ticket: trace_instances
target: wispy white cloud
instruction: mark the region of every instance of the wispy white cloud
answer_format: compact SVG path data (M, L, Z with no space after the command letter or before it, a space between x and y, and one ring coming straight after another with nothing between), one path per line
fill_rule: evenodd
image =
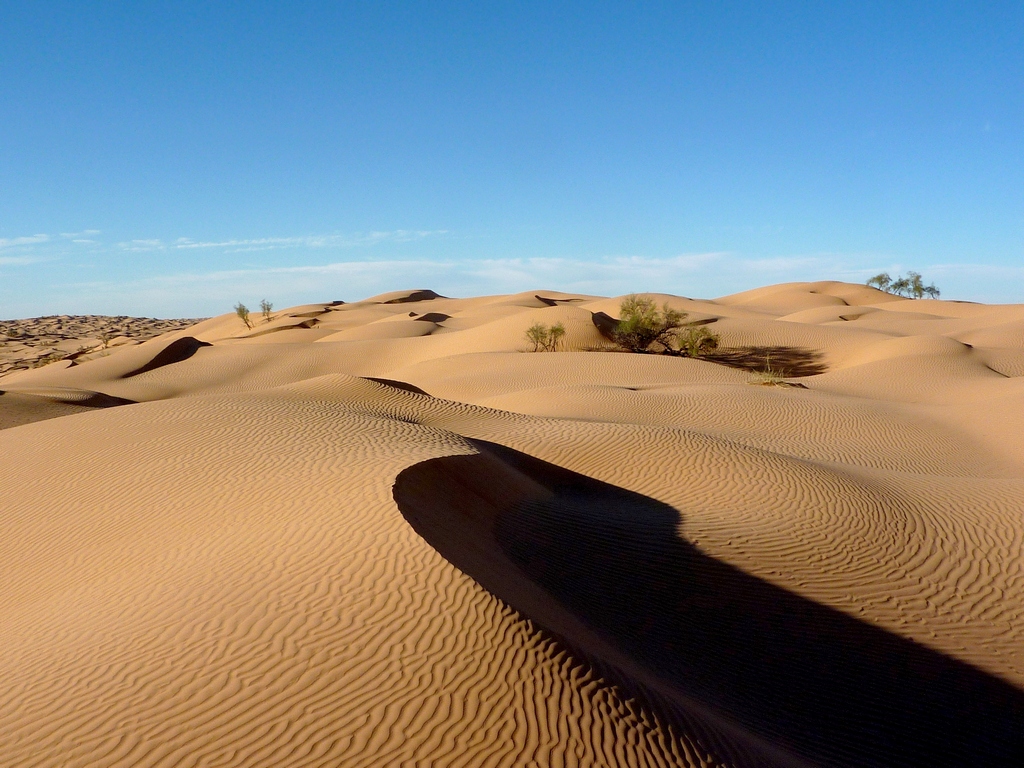
M225 253L236 253L288 249L316 249L365 247L387 242L404 243L447 234L448 230L395 230L391 231L376 231L351 235L337 234L278 237L245 238L221 240L196 240L186 237L180 237L170 242L157 239L137 239L116 243L117 249L128 252L216 250Z
M295 248L344 248L374 245L383 242L404 243L447 234L447 230L395 230L393 231L378 231L355 235L326 235L295 237L273 237L249 239L235 239L220 241L195 241L188 238L178 238L171 247L181 250L200 249L223 249L229 252L238 252Z
M44 258L29 256L0 256L0 266L18 266L38 263L45 260Z
M60 233L60 237L67 239L72 240L77 242L76 238L82 238L86 236L91 238L102 233L100 230L92 229L88 229L78 232L64 233Z
M50 236L45 234L37 234L30 236L24 236L12 238L0 238L0 249L22 247L36 245L50 241Z
M952 263L931 264L887 253L819 253L758 256L732 252L685 253L663 256L631 254L598 257L558 256L427 256L437 248L374 248L378 245L412 243L447 236L448 230L392 230L359 233L203 240L188 238L140 238L119 242L104 239L96 229L58 235L41 234L0 240L0 266L19 266L60 259L69 269L53 270L44 284L27 270L7 270L5 312L40 313L40 298L45 301L45 311L86 311L125 312L171 316L198 316L220 312L237 301L256 302L265 296L280 306L330 299L356 299L399 288L431 288L447 295L461 296L549 289L600 295L619 295L635 291L655 291L697 297L717 297L772 283L836 279L859 283L882 270L895 274L914 268L939 285L944 297L984 301L1024 301L1024 267ZM251 264L239 269L241 258L209 258L260 250L277 250L280 254ZM33 281L37 296L22 295L12 279ZM152 258L133 260L130 271L125 269L124 256L151 253Z
M136 239L130 241L117 243L117 247L124 251L133 252L140 252L164 250L166 246L160 239Z

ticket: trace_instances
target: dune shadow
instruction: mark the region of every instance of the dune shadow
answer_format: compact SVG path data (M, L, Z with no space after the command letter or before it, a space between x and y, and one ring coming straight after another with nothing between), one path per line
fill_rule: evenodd
M171 342L159 352L147 363L119 377L123 379L134 377L153 370L187 360L196 354L203 347L212 346L208 343L189 336L185 336Z
M818 375L827 372L827 367L823 361L823 354L819 351L802 347L784 346L742 346L720 349L703 357L703 359L731 367L756 372L767 372L769 368L783 377L795 378Z
M367 380L396 389L417 394L431 396L427 392L416 386L406 382L392 379L377 377L361 377Z
M490 548L492 560L504 558L589 627L664 682L746 730L794 756L821 765L868 766L1012 765L1024 758L1024 692L972 666L783 589L704 554L679 536L680 513L659 501L569 471L499 445L474 441L486 454L432 459L404 470L395 481L394 498L409 523L447 559L501 597L501 580L477 577L481 561L450 541L451 521L469 505L486 503L485 470L494 457L547 490L542 495L498 505L488 523L493 540L476 545Z

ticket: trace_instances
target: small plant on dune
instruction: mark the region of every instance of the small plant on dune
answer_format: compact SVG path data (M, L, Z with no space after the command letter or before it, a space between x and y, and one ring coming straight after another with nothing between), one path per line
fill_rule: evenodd
M764 368L758 371L754 371L752 376L748 383L761 386L792 387L802 388L801 384L793 384L785 380L785 370L780 368L773 368L770 359L770 355L766 355Z
M243 303L239 302L234 308L236 315L241 319L248 329L252 329L253 325L250 318L250 313L247 307Z
M620 306L620 319L612 335L616 344L630 352L646 353L656 351L658 346L666 353L696 358L709 354L717 350L720 342L719 336L702 325L684 323L687 313L672 308L666 303L659 309L653 300L633 294L624 298Z
M269 323L271 321L272 317L273 304L264 298L260 303L261 313L265 322Z
M907 276L899 276L894 281L888 273L881 273L872 277L867 281L867 285L892 294L919 299L925 296L934 299L938 298L942 292L933 284L924 285L921 274L914 271L908 271Z
M529 327L525 334L527 339L533 346L532 352L544 351L548 351L552 352L557 351L559 345L566 332L565 328L560 322L550 326L545 325L538 322Z
M670 308L666 302L660 310L651 298L631 294L623 299L620 306L620 319L612 335L614 342L629 352L642 353L650 352L653 345L657 344L666 350L670 350L677 331L683 324L686 313Z
M720 340L718 335L710 331L704 325L691 325L686 327L677 334L676 338L679 354L693 358L698 358L716 351L719 346Z

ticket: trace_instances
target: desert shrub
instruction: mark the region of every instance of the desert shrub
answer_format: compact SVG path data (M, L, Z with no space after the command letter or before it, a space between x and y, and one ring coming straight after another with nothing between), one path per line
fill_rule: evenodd
M243 303L239 302L234 308L236 315L243 321L247 328L251 329L253 325L250 319L250 313L247 307Z
M770 355L766 354L764 366L761 370L755 371L749 383L762 386L789 386L785 379L786 370L772 366Z
M525 333L527 340L533 345L532 352L545 351L557 351L559 345L566 332L561 322L548 326L538 322L529 327Z
M718 335L710 331L704 325L690 325L678 332L676 338L677 347L680 354L689 357L696 358L712 353L718 349L720 340Z
M686 313L671 309L666 302L660 310L653 300L633 294L624 298L620 306L620 319L613 333L613 340L621 347L631 352L650 352L653 345L659 344L666 350L671 350L677 331L683 324Z
M273 304L264 298L260 303L261 313L263 317L265 322L269 323L272 316Z
M892 294L919 299L927 296L934 299L939 297L941 292L934 284L924 285L921 273L909 270L906 276L900 276L893 280L888 273L881 273L869 279L866 284Z

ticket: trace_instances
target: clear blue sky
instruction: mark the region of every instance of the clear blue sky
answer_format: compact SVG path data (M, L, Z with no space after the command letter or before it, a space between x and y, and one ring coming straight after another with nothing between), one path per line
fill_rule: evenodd
M544 288L611 294L646 289L709 297L774 282L830 278L860 281L878 271L920 270L950 298L1024 303L1024 6L1018 3L471 3L49 2L0 4L0 318L66 311L201 316L268 296L278 307L313 300L361 298L391 288L428 287L454 296Z

